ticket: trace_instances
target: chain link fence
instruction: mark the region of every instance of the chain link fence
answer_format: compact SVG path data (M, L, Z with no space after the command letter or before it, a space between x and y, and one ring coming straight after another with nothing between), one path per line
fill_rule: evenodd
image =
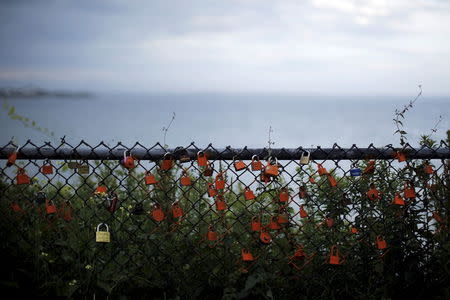
M269 298L299 297L304 298L394 298L401 295L415 297L448 295L450 283L449 198L449 146L443 141L435 147L414 148L408 145L402 148L387 147L342 148L335 144L332 148L267 149L198 147L193 143L187 146L168 149L159 144L149 148L137 143L131 148L121 144L111 147L104 143L92 146L84 142L74 146L67 143L36 145L29 141L20 147L11 143L0 148L2 167L0 178L0 217L3 269L3 284L9 288L45 295L86 296L129 295L157 298L244 298L254 296Z

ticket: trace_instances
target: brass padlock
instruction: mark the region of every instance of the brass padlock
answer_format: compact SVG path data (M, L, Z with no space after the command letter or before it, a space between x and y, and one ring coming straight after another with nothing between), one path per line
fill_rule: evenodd
M86 162L85 164L79 164L77 165L77 169L79 174L89 174L89 166Z
M300 164L305 165L309 164L310 160L310 152L308 151L303 151L300 160Z
M67 163L68 168L71 169L77 169L78 165L78 162L74 161L71 161Z
M111 242L110 241L110 234L108 225L105 223L101 223L97 226L96 237L96 242L107 243ZM106 231L100 231L100 228L103 224L106 228Z

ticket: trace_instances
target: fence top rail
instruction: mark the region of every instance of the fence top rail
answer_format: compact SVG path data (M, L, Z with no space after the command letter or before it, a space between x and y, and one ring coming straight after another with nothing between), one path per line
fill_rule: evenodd
M317 160L346 160L369 159L380 159L385 160L395 158L397 151L402 152L409 159L450 159L450 147L443 142L436 148L425 147L415 148L408 145L402 148L395 148L390 145L378 148L372 145L366 148L359 148L354 145L349 148L341 148L335 144L332 148L278 148L274 149L262 148L233 148L229 147L223 148L214 148L211 144L205 148L199 148L193 144L186 147L179 147L165 150L159 143L149 149L139 144L129 148L119 144L113 148L103 144L93 147L85 144L74 147L65 145L54 147L49 144L42 146L28 145L18 148L11 144L0 148L0 159L7 159L10 154L18 150L18 159L24 159L83 160L117 160L123 158L125 152L140 160L158 161L162 159L166 153L170 153L173 159L178 159L183 156L195 160L199 151L203 151L210 160L233 160L237 159L250 160L256 155L260 159L266 159L270 156L279 160L298 160L306 151L310 153L310 159Z

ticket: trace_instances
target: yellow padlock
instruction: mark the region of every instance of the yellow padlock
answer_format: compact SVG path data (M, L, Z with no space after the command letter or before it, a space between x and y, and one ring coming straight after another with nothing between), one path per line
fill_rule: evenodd
M96 237L96 242L107 243L111 242L110 241L110 234L108 225L105 223L101 223L97 226ZM100 227L103 225L105 225L106 229L106 231L100 231Z
M308 151L304 151L301 156L300 160L300 164L305 165L309 164L310 158L310 152Z

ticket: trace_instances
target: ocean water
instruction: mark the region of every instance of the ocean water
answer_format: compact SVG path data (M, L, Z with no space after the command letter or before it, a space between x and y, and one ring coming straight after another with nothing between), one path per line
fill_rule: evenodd
M10 119L4 109L0 113L0 144L5 145L13 136L21 144L29 139L38 144L44 141L58 141L60 137L65 136L68 143L77 144L81 139L93 145L103 141L113 146L120 141L126 145L132 145L137 141L149 147L157 142L163 143L163 127L167 126L174 111L176 116L167 134L166 142L170 147L185 146L194 141L201 148L211 143L217 147L231 146L237 148L245 146L254 147L264 147L268 145L268 135L269 125L273 130L271 136L274 143L273 147L309 147L314 146L331 147L335 142L342 147L358 146L365 147L372 143L376 146L384 146L388 144L398 145L398 136L392 135L396 128L392 120L396 108L400 109L415 97L389 97L383 96L347 97L259 94L96 94L90 98L63 98L7 99L8 103L14 105L17 113L33 120L40 126L55 132L55 138L49 137L34 129L24 127L19 121ZM421 134L429 134L441 114L443 119L433 137L438 140L446 138L446 130L450 129L449 119L450 97L433 98L423 95L406 115L404 123L410 144L417 145Z

